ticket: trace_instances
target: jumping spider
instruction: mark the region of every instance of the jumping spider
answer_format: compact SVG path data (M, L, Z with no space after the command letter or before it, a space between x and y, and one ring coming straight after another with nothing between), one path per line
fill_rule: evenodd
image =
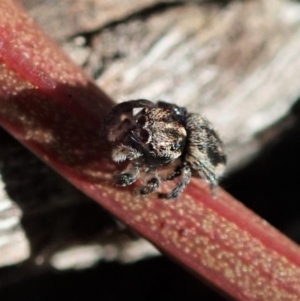
M128 186L136 181L140 172L144 172L147 178L145 185L135 189L136 195L147 195L156 191L161 181L169 181L181 177L171 192L157 194L162 198L173 199L177 198L189 182L192 174L199 175L208 181L212 190L218 185L218 179L224 169L226 161L222 142L210 123L200 115L195 113L188 113L185 108L172 104L160 101L156 104L144 99L139 99L120 103L113 108L106 119L106 126L107 140L113 145L112 154L112 160L117 163L129 160L127 168L113 177L114 184L118 186Z

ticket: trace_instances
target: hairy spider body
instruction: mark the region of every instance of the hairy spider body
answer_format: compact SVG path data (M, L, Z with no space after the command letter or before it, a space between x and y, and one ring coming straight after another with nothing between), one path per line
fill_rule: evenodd
M160 101L156 105L148 100L140 99L124 102L115 106L107 116L106 123L107 140L113 145L112 158L114 162L130 161L125 170L117 174L113 178L115 185L124 187L132 184L138 179L141 172L145 173L145 184L135 189L135 194L143 196L157 191L161 181L170 181L180 176L180 178L173 190L168 193L159 193L159 198L176 199L188 184L192 175L198 175L208 181L213 191L218 184L218 179L225 169L226 159L222 142L210 123L199 114L188 113L185 108L172 104Z

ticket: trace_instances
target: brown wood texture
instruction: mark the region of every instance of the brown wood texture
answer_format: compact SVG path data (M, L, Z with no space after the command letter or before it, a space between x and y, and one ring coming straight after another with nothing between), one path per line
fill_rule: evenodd
M300 61L298 54L300 45L299 40L300 11L299 4L292 1L276 0L271 3L265 0L247 1L233 1L226 5L217 4L213 1L203 4L193 1L175 2L161 6L158 1L132 1L126 5L119 5L118 1L92 1L66 1L61 4L54 2L42 2L38 5L30 6L28 1L22 1L29 7L29 12L50 35L61 44L67 53L91 75L104 90L119 102L137 98L161 99L185 106L190 110L203 114L215 124L226 144L228 151L229 164L228 171L239 167L259 151L271 135L263 135L277 122L288 115L290 108L300 95L300 87L296 84ZM49 23L49 12L53 11L52 19ZM54 25L65 21L67 26ZM64 40L60 40L64 31Z
M76 63L82 66L110 96L118 102L138 98L170 101L186 107L191 111L203 114L213 122L225 141L229 159L228 173L241 167L286 128L293 124L294 116L290 113L300 94L298 79L300 67L300 6L297 2L286 0L264 0L219 2L185 1L167 1L161 2L153 0L136 1L102 0L35 1L19 0L28 12L53 39L57 41ZM7 238L5 248L0 243L0 258L5 258L6 251L12 248L21 252L14 258L0 261L0 265L16 263L29 257L29 244L32 257L39 263L48 262L57 251L65 250L71 246L115 244L120 251L126 253L132 240L130 234L118 230L112 219L107 218L107 223L99 225L98 221L104 212L67 184L20 146L3 133L1 157L3 180L11 200L10 207L17 201L21 209L14 209L12 216L19 221L22 208L24 231L19 222L12 226L16 232L0 224L0 240ZM5 189L0 201L0 218L5 222L5 204L8 200ZM82 225L78 207L82 208L90 218L89 228ZM151 246L143 246L135 259L155 253ZM92 258L110 258L113 252L103 255L103 248ZM40 176L43 180L37 192L33 193L32 188ZM14 232L21 234L23 247L19 247L20 242L15 240ZM41 227L41 221L47 216L47 227ZM29 184L24 188L21 184L25 177ZM58 214L65 222L56 223ZM12 145L15 153L6 145ZM17 177L15 170L20 172Z

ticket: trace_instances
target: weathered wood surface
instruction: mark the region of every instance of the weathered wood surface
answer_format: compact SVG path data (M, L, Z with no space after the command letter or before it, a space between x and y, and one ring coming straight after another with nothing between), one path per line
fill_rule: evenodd
M241 167L287 127L293 125L293 117L290 110L300 95L300 86L298 82L300 71L300 4L295 1L275 0L231 1L226 5L221 2L183 1L166 1L162 4L157 0L134 1L100 0L36 1L18 0L48 34L62 46L67 53L93 77L100 86L118 102L136 98L161 99L185 106L191 111L203 114L215 124L226 144L229 161L229 172ZM23 226L14 226L23 236L23 246L30 244L32 257L37 263L53 262L55 252L74 246L91 245L91 260L82 261L82 265L102 257L111 258L115 252L127 252L131 239L130 235L119 231L112 221L94 204L72 188L15 142L9 141L18 151L12 157L10 148L2 146L1 157L3 178L12 202L16 202L23 210ZM6 246L23 253L13 259L0 261L0 265L10 264L28 258L28 249L19 247L13 236ZM8 202L5 195L0 201L0 218L3 214L4 202ZM0 240L12 232L4 227L0 232ZM139 255L154 252L149 246L143 247ZM7 135L2 133L0 143L7 146ZM74 255L74 262L80 262L80 252ZM85 209L89 218L83 222L82 213ZM6 250L0 243L0 259ZM117 246L110 249L105 254L103 246ZM37 192L35 181L29 179L40 179ZM103 224L99 222L100 216L108 221ZM16 219L20 217L19 211L15 210ZM94 244L103 248L93 249Z
M193 111L204 114L216 125L228 148L229 170L237 168L257 153L265 142L261 134L280 119L287 115L291 106L300 94L300 87L297 83L300 63L299 51L300 47L300 6L297 2L285 0L274 0L271 5L268 0L244 1L233 1L226 5L218 5L214 3L199 4L194 1L176 2L169 1L170 5L159 6L159 1L131 1L125 5L119 5L118 1L89 1L43 2L33 7L26 1L22 2L31 8L30 13L52 37L58 41L69 55L89 73L112 98L119 102L140 97L154 100L161 99L182 105Z

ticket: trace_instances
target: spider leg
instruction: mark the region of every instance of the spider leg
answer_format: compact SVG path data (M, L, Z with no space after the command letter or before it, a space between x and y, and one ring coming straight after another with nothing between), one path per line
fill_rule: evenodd
M199 172L201 176L208 180L210 187L213 190L217 185L218 187L218 182L216 177L214 173L208 169L205 165L201 164L201 170Z
M137 100L132 100L124 102L118 104L111 110L106 119L106 124L110 124L114 121L119 119L121 115L126 114L130 114L130 112L132 117L132 112L134 108L151 108L156 107L156 104L155 104L148 100L144 99L139 99Z
M182 166L181 169L180 175L182 176L181 180L180 180L172 191L168 193L160 193L158 194L159 198L174 199L176 199L185 188L190 181L191 176L192 174L191 170L189 166Z
M113 181L116 186L121 186L123 187L128 186L135 182L137 179L139 172L139 168L138 166L130 165L130 166L123 171L123 172L115 174L113 177Z
M117 163L122 162L126 160L134 160L143 155L135 149L131 147L129 147L125 145L119 145L112 150L112 160Z
M145 196L154 192L158 189L160 181L161 180L157 177L154 177L147 181L146 185L140 187L135 189L134 194L140 196Z
M206 179L209 183L209 185L213 198L216 198L216 189L218 186L218 181L215 174L211 171L203 164L201 164L201 170L198 171L201 178L202 178Z
M181 175L182 166L180 165L178 166L177 166L173 172L169 174L164 178L161 180L165 181L169 181L172 180Z

